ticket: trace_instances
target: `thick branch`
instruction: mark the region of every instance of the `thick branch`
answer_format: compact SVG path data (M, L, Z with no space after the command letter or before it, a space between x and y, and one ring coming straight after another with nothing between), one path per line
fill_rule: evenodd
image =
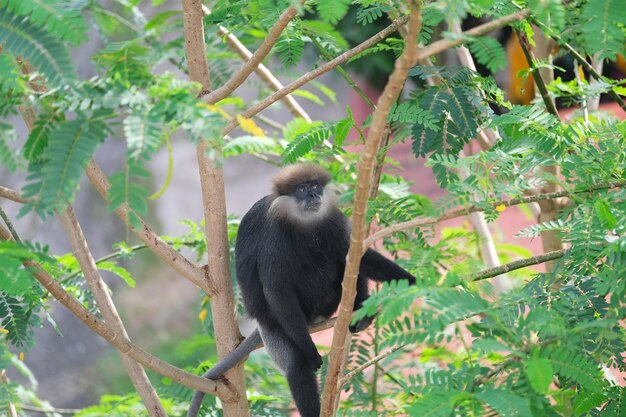
M71 206L69 206L60 218L75 255L98 307L108 325L116 332L125 338L129 338L127 332L112 300L107 287L98 270L79 223ZM150 416L168 416L159 399L143 368L136 362L126 355L121 356L130 378L142 399Z
M356 291L356 283L360 262L364 249L363 242L366 236L366 227L365 223L368 198L370 194L372 174L374 166L376 153L383 138L387 117L392 105L397 99L404 85L410 68L415 64L417 57L417 39L422 23L420 7L417 1L411 4L411 11L409 25L409 32L403 53L397 61L387 84L377 104L362 155L357 166L358 180L356 188L352 220L353 225L350 238L350 244L342 286L342 296L338 311L338 316L334 331L322 400L321 416L326 417L333 415L336 407L339 390L338 381L341 375L343 359L347 351L348 339L348 326L350 322Z
M102 337L123 354L128 356L148 368L182 385L232 400L236 398L236 394L223 385L197 376L182 370L152 355L134 344L127 338L115 331L107 324L86 309L81 303L66 292L64 288L37 263L32 261L25 261L24 264L37 281L57 300L93 331ZM4 227L0 226L0 240L11 240L11 235Z
M447 212L438 217L421 217L406 222L400 223L384 228L373 234L365 241L365 247L369 247L375 242L398 232L441 222L441 221L463 216L474 212L485 211L480 205L475 204L468 207ZM626 186L626 181L618 181L614 182L598 184L583 190L566 191L540 194L525 197L521 197L508 200L503 200L491 203L485 203L494 208L500 206L509 207L527 203L547 200L600 190L615 188L621 188Z
M221 87L204 97L205 102L213 104L227 97L247 79L252 72L256 69L263 59L267 56L290 21L294 19L297 14L297 10L295 6L291 6L283 12L270 30L262 43L252 56L242 66L239 71L235 74ZM199 80L194 77L190 70L190 78L195 81ZM204 41L202 38L202 45L204 45Z
M208 143L205 138L196 149L202 193L202 202L204 211L208 261L207 269L218 291L211 299L211 306L218 358L223 358L239 344L240 340L239 328L235 319L235 305L231 281L227 227L227 217L221 156L217 148L214 161L208 155ZM296 14L295 8L290 7L273 27L265 41L250 60L244 64L240 72L221 88L208 95L207 99L211 104L229 95L235 88L241 84L267 54L283 29ZM204 35L190 43L188 29L202 27L202 3L198 0L182 0L185 23L185 51L188 62L200 62L206 66ZM249 415L248 405L245 394L246 390L245 375L241 364L226 372L225 377L232 383L231 387L239 393L237 401L224 405L224 417L245 417ZM209 72L190 71L190 80L209 86L211 80L194 78Z

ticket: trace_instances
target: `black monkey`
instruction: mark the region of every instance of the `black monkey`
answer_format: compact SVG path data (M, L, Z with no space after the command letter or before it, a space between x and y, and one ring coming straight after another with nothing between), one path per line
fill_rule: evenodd
M336 197L333 191L325 188L330 179L329 174L321 167L309 164L299 164L285 167L273 180L273 193L259 200L242 219L236 242L236 273L247 314L257 321L259 327L230 354L203 376L215 380L232 366L244 359L262 339L271 358L286 375L295 402L302 417L319 417L320 405L316 372L323 362L309 333L308 326L318 320L330 317L336 310L340 302L346 258L349 247L350 221L336 206ZM358 309L369 295L367 278L379 281L406 279L413 285L416 279L408 272L373 249L367 249L361 260L354 309ZM187 417L196 417L203 395L198 391L194 396ZM360 331L369 325L373 318L367 317L349 327L352 332Z

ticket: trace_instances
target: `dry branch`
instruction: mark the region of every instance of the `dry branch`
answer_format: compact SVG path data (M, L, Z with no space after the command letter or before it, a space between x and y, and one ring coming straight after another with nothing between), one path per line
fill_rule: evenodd
M107 324L116 332L125 338L129 337L109 293L108 289L99 272L77 218L71 206L69 206L60 218L71 246L98 307ZM158 397L143 368L135 361L122 353L121 357L125 367L150 416L158 417L167 415Z
M350 243L342 285L342 295L335 327L322 400L321 416L328 417L334 414L336 407L339 391L338 381L341 375L343 360L346 353L349 340L348 326L350 322L356 291L356 283L360 262L364 249L363 242L366 236L365 214L371 187L371 183L376 154L384 135L386 122L391 107L398 97L407 78L409 69L414 65L417 59L417 39L422 23L419 2L411 3L411 10L408 34L404 50L400 58L396 61L393 72L378 101L367 137L364 149L357 165L358 181L356 187L353 209Z
M129 228L141 240L149 247L151 251L180 274L202 289L209 296L215 294L216 290L212 281L202 268L198 267L167 243L156 233L140 218L141 228L137 229L131 225L128 218L129 210L128 205L124 204L115 209L115 212L118 216ZM87 176L94 187L104 200L108 200L108 193L110 186L108 179L96 162L92 158L85 170Z
M242 116L250 118L271 105L309 82L326 73L376 44L392 34L400 27L408 22L408 16L402 16L396 20L389 26L367 40L326 63L309 72L242 113ZM476 27L463 33L464 36L480 36L519 20L526 18L530 13L526 10L522 10ZM422 50L418 52L418 60L422 60L436 54L465 42L465 39L451 40L443 39L435 42ZM234 119L223 129L222 134L226 135L238 126L238 121Z
M267 56L285 28L295 17L298 11L295 6L289 6L281 15L267 34L263 42L250 58L242 66L239 71L232 76L223 86L205 96L204 100L209 103L213 104L227 97L247 79L252 72L254 72L263 59ZM203 73L194 75L190 69L190 78L194 81L198 81L205 78L197 78L195 76L204 77ZM194 38L194 43L198 44L199 40ZM201 57L206 61L204 53ZM186 50L188 40L186 35ZM204 47L204 39L202 39L202 44ZM200 59L198 57L193 59Z
M236 399L236 394L223 385L197 376L182 370L152 355L133 343L127 338L115 331L107 324L90 312L76 299L66 292L64 288L37 263L32 261L27 261L23 263L39 283L58 301L93 331L102 337L124 355L128 356L146 367L182 385L198 390L216 395L231 400ZM4 227L0 226L0 240L12 240L10 233Z
M447 212L437 217L421 217L405 222L400 223L384 228L373 234L369 238L365 240L365 247L369 247L375 242L398 232L407 230L422 226L430 225L454 218L464 216L474 212L485 211L477 203L468 207ZM621 188L626 186L626 181L618 181L614 182L597 184L583 190L564 191L540 194L487 203L482 203L494 208L500 206L509 207L522 204L554 199L594 191L615 188Z
M208 156L208 143L206 139L197 146L196 153L198 162L204 212L208 260L207 269L217 290L211 301L211 307L218 357L223 358L240 343L240 335L235 316L236 311L231 280L229 256L229 246L227 232L227 217L221 156L218 148L215 161ZM205 50L202 3L198 0L183 0L182 4L185 23L185 51L190 68L189 72L191 81L198 82L210 89L210 82ZM285 26L295 15L295 9L291 7L281 15L281 19L272 29L266 40L251 60L245 63L240 72L220 89L208 95L207 99L211 104L230 94L237 86L241 84L267 54ZM237 401L223 404L225 417L245 417L249 415L248 405L246 397L246 382L242 364L229 370L225 375L231 386L238 394ZM196 68L191 68L192 63Z

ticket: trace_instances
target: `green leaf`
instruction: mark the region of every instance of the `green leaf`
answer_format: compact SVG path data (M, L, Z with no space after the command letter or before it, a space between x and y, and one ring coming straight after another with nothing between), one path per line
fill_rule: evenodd
M48 82L55 85L71 83L77 79L76 72L69 53L63 44L49 33L33 24L29 19L14 15L5 9L0 7L0 44L3 48L3 53L9 53L20 57L31 65L46 78Z
M321 18L325 21L332 24L336 24L345 16L348 11L351 1L352 0L317 0L317 10Z
M325 141L329 139L331 134L332 134L333 128L326 124L315 126L308 131L297 136L293 141L288 144L283 153L283 161L288 164L293 163L298 159L309 153L316 147L321 145Z
M97 265L98 269L105 270L113 273L119 276L129 287L134 288L136 283L129 271L122 267L112 262L99 262Z
M164 141L163 120L148 108L135 108L130 115L125 118L123 122L124 132L127 140L128 150L128 156L132 159L144 159L146 160L160 148Z
M34 280L30 272L24 269L20 260L0 252L0 275L3 279L0 279L0 292L4 292L9 295L22 295L28 292L33 284Z
M17 169L18 163L18 153L8 143L17 140L17 133L15 130L14 126L0 122L0 161L5 168L12 173Z
M611 211L608 203L604 200L597 200L594 205L595 212L598 217L606 229L611 230L615 228L617 224L617 220Z
M453 407L453 398L458 393L452 392L447 392L441 393L426 394L407 408L408 415L412 417L448 417L452 415Z
M626 10L626 0L590 0L583 4L580 16L580 26L582 30L582 38L587 51L590 54L600 53L600 60L607 58L614 60L617 55L623 53L626 40L626 36L622 28L626 23L626 18L624 18L624 10Z
M552 364L548 358L536 356L531 356L525 364L524 369L527 376L533 389L541 394L546 394L553 379L553 373Z
M602 383L601 372L598 366L588 360L583 356L574 352L562 349L555 349L550 356L550 359L556 372L561 375L574 381L591 392L600 393L602 390Z
M473 395L494 410L502 417L534 417L530 407L530 402L528 398L524 398L513 394L506 390L502 389L497 389L487 388L486 392L477 393Z
M325 104L319 97L311 92L306 90L298 89L291 93L293 95L305 98L321 106Z
M127 159L126 169L116 173L111 176L111 185L109 193L109 202L108 209L112 211L125 204L129 209L129 221L132 227L139 229L141 225L139 216L146 216L148 208L146 201L149 195L149 191L143 185L133 182L140 178L145 178L150 176L150 172L143 168L139 160Z
M52 33L59 38L75 46L86 40L88 28L84 19L81 14L80 2L64 0L6 0L2 3L6 4L7 9L18 15L28 18L30 22L36 25L40 28Z
M586 414L594 409L599 407L607 401L607 398L604 394L595 392L589 392L582 390L578 392L573 401L573 414L577 416L587 415Z
M335 127L335 131L334 146L340 148L341 148L351 129L354 125L354 120L350 118L346 118L339 121Z
M26 159L31 162L37 162L41 156L48 143L50 132L62 119L58 114L43 114L36 120L34 128L31 131L25 144L23 150L23 154Z
M485 66L494 73L506 67L508 61L505 50L498 40L495 38L487 36L475 38L469 43L469 49L479 63Z
M304 41L294 28L290 25L283 32L275 45L276 51L281 62L286 67L292 67L298 64L303 55L304 45Z
M278 155L280 150L275 141L267 137L255 136L246 135L234 138L226 143L223 148L223 153L224 157L231 157L246 154L267 154Z

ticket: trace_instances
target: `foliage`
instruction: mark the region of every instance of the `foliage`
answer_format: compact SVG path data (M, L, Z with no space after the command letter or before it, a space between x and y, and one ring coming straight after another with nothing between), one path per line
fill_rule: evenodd
M399 281L379 286L355 317L377 315L366 335L354 339L347 371L366 366L343 387L350 392L338 413L347 416L622 416L626 390L606 376L605 369L625 372L623 319L626 315L626 189L599 185L626 181L626 123L604 113L574 112L567 122L547 111L543 102L509 104L492 76L435 59L413 67L402 96L387 114L388 141L375 157L384 168L367 207L367 218L380 228L422 217L434 218L457 208L476 206L489 222L498 222L507 208L492 203L541 193L551 184L569 193L556 218L522 226L517 239L539 239L544 232L556 232L568 250L549 273L524 270L507 273L517 286L506 294L496 294L489 280L475 281L476 274L485 268L481 237L465 224L426 224L383 239L384 250L417 277L417 286ZM292 92L309 107L328 106L327 120L288 119L286 106L280 107L280 123L264 115L243 118L244 111L274 92L251 76L244 99L234 94L212 106L199 99L200 87L176 72L185 70L182 12L164 1L114 0L110 3L82 0L6 0L0 6L0 160L9 177L19 183L26 202L19 215L47 220L74 202L87 167L107 140L124 155L109 175L108 210L128 210L130 228L141 228L153 209L152 160L169 143L174 149L186 140L195 146L203 142L215 166L247 154L277 165L312 160L328 169L337 187L341 207L349 216L357 163L372 117L360 118L354 103L325 84ZM405 2L368 0L318 0L302 3L290 0L215 0L205 18L207 57L214 89L223 85L241 65L240 58L214 30L219 23L233 33L250 49L255 51L286 7L295 6L299 12L282 33L264 63L286 84L353 47L355 32L369 38L407 11ZM35 241L0 242L0 368L29 374L19 357L36 343L35 330L48 322L60 333L49 313L51 297L33 276L37 264L92 313L100 314L73 254L53 253ZM529 35L556 35L588 60L612 62L625 54L626 0L527 1L530 19L512 24ZM493 19L519 11L519 1L423 1L420 43L426 46L440 39L441 25L470 16ZM287 383L264 354L254 354L246 364L252 414L275 417L290 413ZM169 354L196 374L216 362L208 297L198 297L198 333L183 340ZM584 105L597 96L624 92L623 81L608 76L589 82L587 75L568 78L556 68L559 78L547 87L561 106ZM417 164L428 166L445 195L435 201L414 192L414 185L398 175L402 166L386 153L400 142L406 142ZM396 33L354 56L349 64L352 71L367 70L374 58L378 81L388 77L377 68L391 68L404 47L403 33ZM134 245L128 232L106 257L96 260L97 269L114 273L132 288L138 278L125 267L145 245ZM461 37L477 62L493 73L509 65L503 44L494 36ZM137 393L115 392L76 415L147 416ZM203 221L172 219L183 223L189 231L163 240L201 265L205 263L207 244ZM183 415L192 393L169 379L153 381L169 415ZM0 406L42 403L24 383L0 383ZM496 240L495 246L503 263L532 255L528 249ZM497 132L493 146L478 152L474 140L483 128ZM221 403L210 395L203 406L204 415L222 416ZM25 135L13 118L33 111L31 130ZM226 219L231 255L240 219ZM91 57L80 46L97 37L104 41ZM86 61L94 64L90 76L78 75L76 67ZM342 71L349 85L363 86L362 80ZM223 136L223 129L235 119L241 128ZM558 55L572 60L563 44ZM243 313L238 291L235 287L238 313ZM382 360L367 367L368 361L381 354Z

